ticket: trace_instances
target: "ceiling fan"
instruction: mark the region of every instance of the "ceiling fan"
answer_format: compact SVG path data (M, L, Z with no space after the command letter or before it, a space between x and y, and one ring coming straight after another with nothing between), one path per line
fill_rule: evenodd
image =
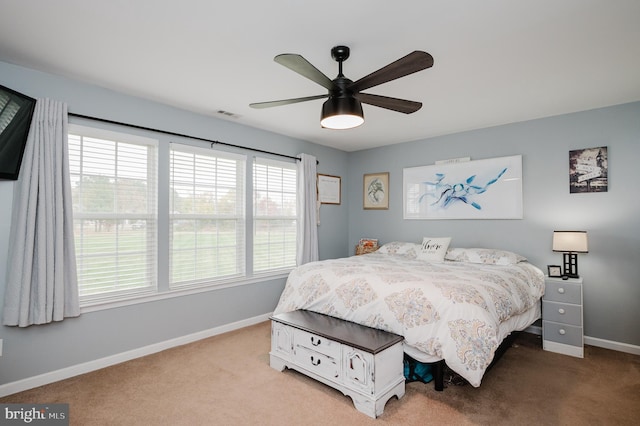
M299 54L280 54L275 57L274 61L315 82L328 90L328 94L249 104L253 108L266 108L285 105L319 99L328 98L323 105L321 115L321 127L335 129L346 129L359 126L365 121L361 103L367 104L407 114L418 111L423 106L421 102L407 100L365 93L361 91L397 79L433 66L433 57L428 53L421 51L415 51L354 82L343 75L343 63L350 56L350 49L346 46L336 46L331 49L331 57L339 63L339 69L338 76L331 80Z

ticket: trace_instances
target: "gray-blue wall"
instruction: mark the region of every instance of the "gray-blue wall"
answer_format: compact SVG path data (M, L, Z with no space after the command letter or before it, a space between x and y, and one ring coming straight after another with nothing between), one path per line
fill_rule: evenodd
M3 352L0 358L0 386L6 384L177 338L263 315L273 311L286 280L279 278L241 286L116 308L85 313L79 317L52 324L19 328L0 326L0 337L3 341ZM195 114L56 76L0 62L0 84L36 98L46 97L66 102L70 112L205 138L294 156L302 152L314 155L319 161L318 172L331 175L347 176L347 153L337 150L240 125L235 123ZM319 228L319 250L321 258L347 256L347 206L343 205L322 205L321 210L321 224ZM14 182L0 180L0 301L3 300L6 283L7 254ZM163 143L168 143L170 139L167 135L153 133Z
M504 248L520 253L545 271L548 264L561 264L561 254L551 251L552 230L587 230L589 240L589 254L578 255L579 271L584 281L584 330L587 337L640 346L640 194L639 183L640 137L640 102L594 110L512 124L357 152L349 154L348 193L352 201L349 205L349 240L351 251L360 237L377 237L383 242L396 240L420 242L424 236L452 236L452 246ZM402 172L404 167L428 165L440 160L469 156L474 160L522 154L523 159L524 220L403 220ZM569 194L568 151L601 146L608 146L609 190L605 193ZM382 211L362 209L362 187L363 173L390 172L390 208Z

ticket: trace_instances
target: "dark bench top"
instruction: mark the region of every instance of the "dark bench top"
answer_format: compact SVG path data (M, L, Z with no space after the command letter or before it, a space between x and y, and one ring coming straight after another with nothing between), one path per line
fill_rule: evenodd
M329 339L374 354L380 352L397 343L403 341L403 337L392 333L358 324L326 315L304 310L298 310L272 316L271 320L279 322Z

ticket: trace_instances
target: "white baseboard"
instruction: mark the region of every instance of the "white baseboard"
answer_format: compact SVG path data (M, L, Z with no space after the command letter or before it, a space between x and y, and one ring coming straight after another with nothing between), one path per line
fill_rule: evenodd
M542 335L542 328L543 327L539 326L532 325L523 331L526 332L537 335Z
M176 338L102 358L24 379L18 381L0 385L0 397L2 397L62 380L134 359L193 342L231 331L263 322L269 319L272 313L262 315Z
M640 355L640 346L634 345L618 342L597 338L586 336L584 336L584 344L603 348L621 352L628 353L636 355ZM531 326L523 331L538 335L542 335L542 328L539 326Z
M636 355L640 355L640 346L623 343L602 339L586 336L584 336L584 343L588 345L599 347L632 354Z

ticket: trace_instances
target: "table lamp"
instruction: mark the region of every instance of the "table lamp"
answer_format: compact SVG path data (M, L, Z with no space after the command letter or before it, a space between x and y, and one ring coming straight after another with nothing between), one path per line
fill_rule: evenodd
M588 246L587 231L554 231L552 248L554 252L563 252L563 275L569 278L579 278L578 272L577 253L588 253Z

